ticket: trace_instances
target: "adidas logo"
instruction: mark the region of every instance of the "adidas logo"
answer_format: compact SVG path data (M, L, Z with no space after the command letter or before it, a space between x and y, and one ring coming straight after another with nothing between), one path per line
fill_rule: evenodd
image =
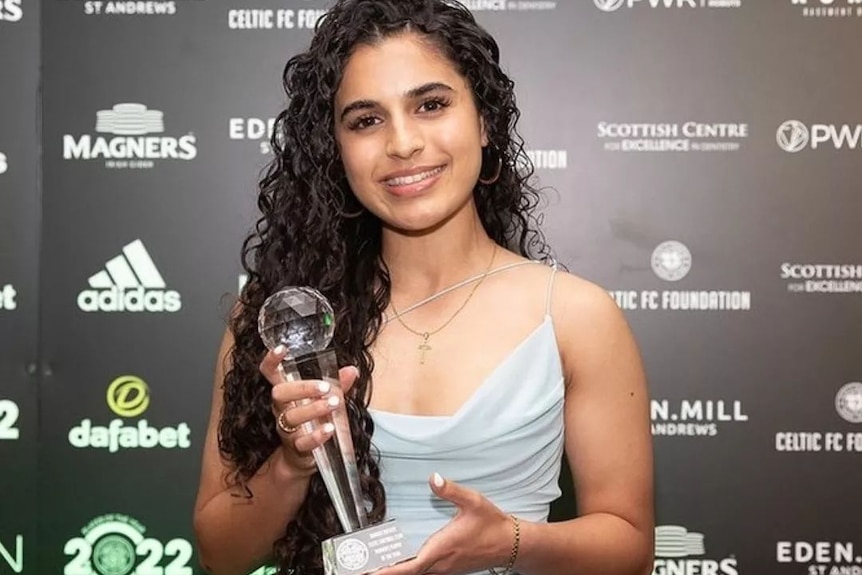
M173 290L166 290L164 281L141 240L135 240L124 247L121 254L106 263L105 269L90 277L88 281L90 289L86 289L78 295L77 302L80 309L87 312L175 312L181 308L180 294Z

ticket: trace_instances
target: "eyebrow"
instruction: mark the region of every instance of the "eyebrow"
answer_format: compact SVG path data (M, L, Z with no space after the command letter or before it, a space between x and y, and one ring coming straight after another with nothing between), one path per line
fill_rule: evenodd
M441 82L430 82L409 90L403 95L408 99L417 99L429 93L437 90L453 92L453 88L446 84ZM347 115L358 110L372 109L378 106L378 102L371 100L364 99L352 102L344 108L340 116L342 122Z

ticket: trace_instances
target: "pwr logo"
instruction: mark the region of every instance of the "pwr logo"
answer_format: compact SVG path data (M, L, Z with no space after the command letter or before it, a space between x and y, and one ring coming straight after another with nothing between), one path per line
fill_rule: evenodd
M779 147L786 152L795 154L807 149L814 150L825 149L830 150L862 150L862 124L822 124L816 123L808 125L798 120L789 120L784 122L777 128L776 141Z
M681 9L704 8L739 8L742 4L742 0L594 0L595 6L605 12L614 12L622 8L633 8L637 7L657 9Z

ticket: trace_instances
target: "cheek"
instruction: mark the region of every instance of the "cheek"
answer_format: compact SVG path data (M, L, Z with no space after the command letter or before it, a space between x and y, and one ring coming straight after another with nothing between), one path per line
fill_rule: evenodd
M465 131L462 124L444 132L441 141L441 146L448 150L458 165L458 175L466 179L475 181L478 177L481 167L481 140L479 132Z
M357 195L361 195L363 188L373 184L371 181L374 164L374 154L372 146L358 144L355 142L348 142L341 146L341 157L348 183Z

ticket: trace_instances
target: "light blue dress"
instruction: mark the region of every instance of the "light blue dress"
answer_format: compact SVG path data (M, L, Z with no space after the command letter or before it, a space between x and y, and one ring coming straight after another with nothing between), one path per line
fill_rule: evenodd
M436 471L448 479L480 492L501 509L526 521L547 522L550 503L561 494L558 484L564 441L564 382L561 363L549 309L553 272L549 281L545 316L541 324L500 363L462 407L453 416L416 416L369 410L376 426L372 441L381 454L381 479L386 489L388 518L396 518L408 541L417 552L428 537L447 523L457 511L454 505L433 495L428 484L429 477Z

